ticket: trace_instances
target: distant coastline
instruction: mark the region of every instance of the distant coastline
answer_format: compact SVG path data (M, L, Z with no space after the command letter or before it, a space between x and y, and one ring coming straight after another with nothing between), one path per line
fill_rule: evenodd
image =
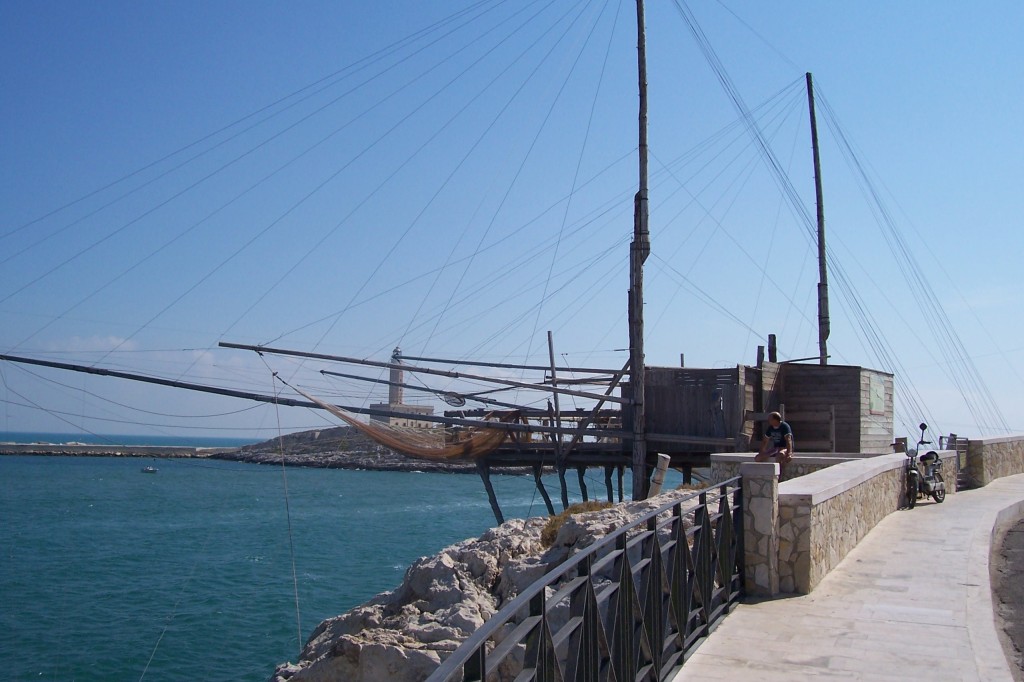
M168 436L154 435L94 434L43 432L6 432L0 432L0 455L134 457L165 458L205 458L236 451L241 447L255 443L252 439Z
M114 434L67 433L55 432L32 432L0 431L0 445L19 444L74 446L99 445L109 447L173 447L202 448L228 448L233 449L258 443L259 439L192 436Z
M206 458L237 451L234 447L225 448L182 446L93 444L84 444L79 442L61 443L34 442L29 443L0 442L0 455L62 456L69 457L91 456L98 457L141 457L164 458Z
M476 466L470 462L445 462L412 459L378 445L350 427L334 427L293 433L261 442L231 439L133 436L38 433L18 433L0 432L0 456L107 457L172 458L214 459L259 464L281 465L282 457L286 466L359 470L451 473L476 473ZM157 439L163 443L144 442Z

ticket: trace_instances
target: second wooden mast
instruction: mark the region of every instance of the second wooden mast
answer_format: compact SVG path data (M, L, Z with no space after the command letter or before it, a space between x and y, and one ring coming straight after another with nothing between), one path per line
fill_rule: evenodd
M630 283L628 307L629 344L630 354L630 381L632 404L632 495L634 499L645 499L647 491L647 452L644 397L645 387L643 265L650 252L650 244L648 226L648 165L646 55L644 7L644 0L637 0L639 113L639 138L638 142L639 184L634 203L634 232L630 250Z
M819 273L818 294L818 317L819 361L820 365L826 365L828 357L827 340L830 334L830 327L825 240L825 228L820 158L812 79L812 73L806 72L806 81L812 145L817 215L817 238Z

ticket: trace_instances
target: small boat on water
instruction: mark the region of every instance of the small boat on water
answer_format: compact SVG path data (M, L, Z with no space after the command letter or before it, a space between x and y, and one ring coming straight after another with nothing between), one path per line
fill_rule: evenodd
M142 473L154 474L158 472L157 468L151 465L147 465L141 469Z

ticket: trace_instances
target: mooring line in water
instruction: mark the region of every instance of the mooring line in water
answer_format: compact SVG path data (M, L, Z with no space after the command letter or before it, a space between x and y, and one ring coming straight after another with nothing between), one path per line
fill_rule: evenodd
M277 373L272 370L261 352L257 354L270 372L273 389L275 412L278 433L279 449L281 460L281 467L286 513L289 546L293 583L293 587L296 615L298 650L301 654L303 646L300 607L298 589L292 525L290 513L290 502L287 483L287 476L278 400Z
M194 576L199 563L199 557L204 556L213 532L212 528L209 528L203 546L192 565L188 575L180 588L170 616L167 620L155 644L148 660L139 678L139 682L142 682L149 669L152 662L167 631L174 619L175 619L186 589L191 582Z

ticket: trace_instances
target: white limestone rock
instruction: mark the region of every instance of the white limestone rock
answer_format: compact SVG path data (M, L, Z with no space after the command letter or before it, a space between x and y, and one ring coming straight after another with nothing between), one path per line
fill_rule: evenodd
M320 623L307 643L297 663L284 663L277 668L270 682L324 682L342 680L349 682L418 682L424 680L446 656L501 608L556 564L642 513L670 501L669 495L681 496L679 492L671 492L648 501L622 504L603 510L575 516L566 521L551 548L544 550L539 537L547 518L515 519L488 531L476 540L467 540L445 548L435 556L418 559L407 571L397 590L381 594L346 613Z
M439 664L442 654L450 653L524 586L547 570L536 559L542 552L539 533L547 519L535 518L526 520L513 520L488 531L478 539L465 541L446 548L436 555L419 559L406 572L403 582L396 590L383 593L345 614L322 622L308 641L297 664L283 664L275 672L273 681L314 682L331 680L409 682L425 679ZM522 577L516 566L526 560L530 561ZM505 590L497 589L504 577Z

